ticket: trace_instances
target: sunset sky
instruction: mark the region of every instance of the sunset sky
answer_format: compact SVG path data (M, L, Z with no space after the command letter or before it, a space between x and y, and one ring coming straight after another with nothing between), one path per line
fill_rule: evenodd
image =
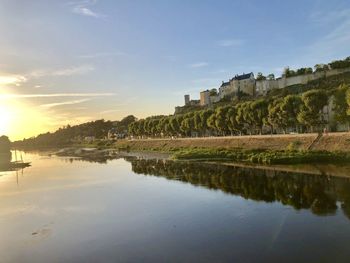
M200 90L219 86L222 80L227 80L236 74L253 71L280 75L285 65L293 68L308 66L350 56L350 0L301 1L203 1L137 0L131 1L103 0L97 1L0 0L0 134L7 134L13 140L32 136L42 132L52 131L63 125L79 123L102 118L116 121L129 114L141 117L157 114L172 114L175 106L183 104L183 94L191 94L191 98L198 99Z

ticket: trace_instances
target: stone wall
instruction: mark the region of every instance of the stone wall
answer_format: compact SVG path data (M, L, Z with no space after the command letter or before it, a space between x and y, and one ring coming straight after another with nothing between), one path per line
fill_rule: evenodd
M269 90L277 88L282 89L289 86L301 84L306 84L311 81L326 77L328 77L338 75L346 72L350 72L350 68L345 68L343 69L332 69L327 71L321 72L317 72L310 74L294 76L286 78L285 76L282 77L275 80L262 80L256 81L256 95L259 96L264 96Z

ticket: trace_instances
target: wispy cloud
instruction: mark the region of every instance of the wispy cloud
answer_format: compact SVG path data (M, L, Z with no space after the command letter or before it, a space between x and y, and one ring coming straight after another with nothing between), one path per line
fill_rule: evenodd
M109 110L101 111L100 114L108 114L123 111L120 109L111 109Z
M104 18L105 16L104 14L98 13L92 10L92 7L97 4L97 0L88 0L84 1L81 1L71 2L67 4L73 7L72 8L71 11L76 14L97 18Z
M225 39L227 40L222 40L218 42L218 45L222 47L226 47L239 46L243 44L244 42L243 40L239 39Z
M196 63L195 63L188 65L190 68L196 68L205 67L209 65L209 63L205 62L198 62Z
M113 93L64 93L44 94L11 94L7 93L9 94L0 94L0 99L11 99L30 98L42 98L61 97L96 97L109 96L113 96L117 94Z
M79 57L81 58L88 59L104 57L108 57L123 56L128 55L124 52L119 51L115 52L103 52L91 54L80 55Z
M94 70L95 68L91 65L84 65L80 66L74 67L58 70L52 72L52 75L57 76L65 76L78 75L85 74L89 72Z
M92 99L81 99L79 100L75 100L65 101L54 103L44 104L40 105L40 107L48 109L50 108L59 107L57 106L71 105L83 103L88 101Z
M337 10L327 13L323 12L315 12L309 16L314 25L320 27L323 31L327 31L326 27L330 28L327 33L319 39L318 39L308 48L307 52L313 56L317 56L327 59L333 57L335 52L340 53L338 52L348 53L348 48L350 41L350 9L343 9ZM329 56L326 58L324 58L325 55Z
M3 86L10 85L14 85L18 86L22 83L27 81L27 78L25 76L17 75L0 75L0 87Z
M88 73L94 70L95 69L93 65L80 65L78 66L74 66L66 68L59 69L53 70L37 70L32 72L28 74L28 77L34 77L53 76L63 76L82 75Z

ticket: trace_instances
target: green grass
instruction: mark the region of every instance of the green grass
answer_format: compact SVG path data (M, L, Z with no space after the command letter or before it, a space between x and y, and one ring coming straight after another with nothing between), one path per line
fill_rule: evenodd
M200 149L188 149L175 152L172 157L177 160L187 160L226 161L245 162L261 164L291 164L314 163L329 163L350 162L350 154L333 152L319 151L293 151L295 150L287 151L255 150L245 150L215 149L204 148Z

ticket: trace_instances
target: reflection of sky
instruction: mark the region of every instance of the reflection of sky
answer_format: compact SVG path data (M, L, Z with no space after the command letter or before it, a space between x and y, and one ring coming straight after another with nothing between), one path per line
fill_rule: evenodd
M349 222L339 211L334 216L318 217L307 210L297 211L290 207L277 203L256 202L217 191L152 176L135 175L130 170L131 164L121 159L109 162L108 165L83 162L66 162L59 158L49 158L26 154L25 159L33 161L33 166L24 170L17 186L14 173L9 173L0 178L0 232L2 237L0 241L0 253L4 262L39 262L66 261L85 262L89 260L93 262L118 261L163 261L167 259L205 260L210 261L220 258L226 261L244 258L250 262L254 259L287 257L298 261L298 257L311 253L321 256L326 260L335 255L334 250L344 257L349 256L350 227Z

